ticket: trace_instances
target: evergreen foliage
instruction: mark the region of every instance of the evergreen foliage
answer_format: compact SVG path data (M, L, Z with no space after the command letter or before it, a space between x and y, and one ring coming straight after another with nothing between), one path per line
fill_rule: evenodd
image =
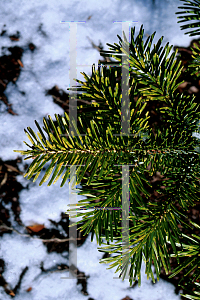
M199 106L194 95L181 94L176 91L181 82L177 82L182 70L181 63L176 57L178 49L168 57L172 47L167 43L165 47L161 47L163 37L161 37L151 51L152 42L156 32L149 36L144 44L143 40L144 32L142 25L138 35L135 39L135 27L131 29L131 40L130 45L124 33L124 40L119 36L119 44L109 45L111 51L102 51L102 55L113 57L118 61L108 68L102 65L96 71L93 65L91 78L83 73L86 83L76 79L81 85L77 90L83 93L78 98L91 102L77 108L89 108L78 115L77 126L65 111L64 116L55 115L56 122L49 116L48 120L44 118L44 128L40 128L39 124L35 121L38 130L37 135L29 126L25 132L31 143L26 151L13 150L33 159L25 176L30 180L34 175L35 182L46 163L50 163L39 185L41 185L49 179L48 186L55 182L62 176L61 188L70 176L70 165L79 165L76 172L77 184L81 183L82 189L78 194L87 196L87 199L79 201L76 208L70 210L85 209L76 216L82 216L84 220L73 224L83 223L81 230L85 230L85 234L92 231L92 241L95 233L99 245L108 245L104 247L98 247L99 251L114 253L115 256L100 260L102 263L112 263L109 268L118 266L117 271L121 271L121 276L125 277L130 262L129 282L131 286L138 276L139 287L141 283L140 274L142 259L145 261L147 277L155 281L151 266L153 260L158 281L161 267L164 266L167 275L171 270L169 258L175 256L179 264L179 256L186 257L185 261L175 269L169 277L175 276L180 271L189 267L185 276L185 286L180 286L188 292L185 297L189 299L200 299L200 293L191 289L200 285L198 281L200 277L200 237L194 234L190 237L181 233L178 224L192 231L194 227L200 229L199 225L189 220L190 225L183 221L184 213L198 201L200 189L199 182L200 161L199 152L199 141L192 133L198 131L198 123L200 119ZM108 210L108 208L122 207L122 165L130 165L129 170L130 209L128 218L130 226L126 240L130 246L128 250L122 242L121 233L127 231L121 226L122 216L119 210ZM114 136L121 132L121 103L122 97L120 80L122 68L129 70L129 76L126 80L130 83L128 92L130 101L130 135ZM158 187L157 191L160 195L155 202L149 200L147 173L150 177L157 171L165 177L165 189ZM149 115L145 110L148 101L159 101L165 104L157 109L162 117L162 125L155 126L154 131L150 126ZM193 15L181 17L185 20L199 20L199 13L200 1L195 0L191 1L181 0L188 3L192 8ZM190 66L190 74L197 74L200 66L199 59L200 48L193 52L193 61ZM167 251L168 243L172 246L174 253L170 255ZM73 132L69 133L69 127L72 123L78 135ZM188 24L181 28L195 28L194 24ZM181 211L177 210L175 206L176 201L180 204ZM122 55L126 55L126 62L122 66ZM197 35L200 30L192 30L191 35ZM192 278L186 276L195 268ZM106 243L102 243L102 238L106 238ZM90 171L90 177L85 176ZM98 195L94 195L94 188ZM128 46L130 51L128 56ZM105 209L96 209L100 207Z

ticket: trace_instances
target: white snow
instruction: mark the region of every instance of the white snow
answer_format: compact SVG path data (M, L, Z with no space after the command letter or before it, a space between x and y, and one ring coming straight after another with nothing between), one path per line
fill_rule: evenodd
M6 29L6 35L0 36L0 47L20 46L25 49L22 58L23 67L16 84L9 83L5 92L13 111L19 115L15 116L5 112L6 107L1 101L0 112L1 119L0 126L0 156L2 160L15 159L20 155L12 150L26 150L27 148L23 141L30 143L24 132L24 128L30 127L37 132L34 119L42 126L43 117L49 115L54 119L54 113L63 114L63 110L54 103L51 96L45 96L45 90L50 89L55 85L64 90L69 86L69 24L59 21L87 21L77 25L77 65L87 65L98 64L98 60L102 59L97 50L92 48L87 36L98 46L100 40L105 49L109 50L107 43L113 44L118 42L117 34L122 37L122 23L112 23L116 21L139 21L131 25L136 27L136 36L143 23L145 38L156 30L156 34L153 43L154 45L163 34L163 47L167 43L175 45L188 46L192 39L181 30L175 13L182 4L180 0L156 0L154 9L151 0L130 1L114 0L100 1L84 0L80 1L70 0L51 1L41 0L18 1L14 0L8 0L0 3L0 30ZM180 299L180 295L174 294L174 286L160 279L159 283L153 285L147 280L144 262L141 267L142 286L129 289L129 280L113 279L115 269L105 270L109 265L98 263L103 254L97 250L96 237L92 243L89 236L83 245L78 250L77 268L91 277L87 280L89 296L84 296L81 292L81 285L76 285L76 279L61 279L62 275L68 276L68 272L62 273L52 273L40 275L40 262L44 261L44 267L53 266L57 263L67 263L67 259L62 255L55 253L48 254L45 247L41 241L13 234L4 234L1 240L0 256L6 261L6 270L3 275L10 285L14 287L18 280L20 273L25 266L30 266L23 279L19 293L15 298L16 300L75 299L87 299L92 296L95 300L108 299L120 300L126 296L134 299L151 300L167 299L176 300ZM41 223L50 228L49 218L58 222L61 213L67 210L69 202L69 188L67 182L64 187L60 188L60 180L54 185L47 187L47 182L39 187L40 178L34 183L19 175L16 179L25 186L29 183L29 190L23 189L20 194L21 218L26 226L36 223ZM81 72L91 75L91 67L85 67L77 66L77 79L84 81L84 77L79 73ZM16 33L16 30L20 32L20 41L11 41L8 36ZM32 53L27 47L31 41L37 48ZM10 299L1 286L0 293L5 300ZM9 54L9 50L5 52L0 48L0 55ZM28 293L25 290L32 286L32 291ZM87 197L77 196L77 201ZM25 95L20 94L23 90Z

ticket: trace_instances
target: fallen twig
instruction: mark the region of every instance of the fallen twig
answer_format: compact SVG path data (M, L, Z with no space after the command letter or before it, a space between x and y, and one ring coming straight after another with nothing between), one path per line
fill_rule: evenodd
M0 229L4 229L11 230L22 236L27 237L29 237L33 239L42 241L43 242L56 242L61 243L66 242L72 240L80 240L83 238L78 238L74 239L73 237L64 239L55 238L49 239L44 239L33 237L28 234L25 234L21 233L17 230L11 227L6 226L8 225L2 224L4 225L0 225Z
M7 294L13 297L15 296L15 293L14 292L10 287L6 280L4 279L3 275L0 274L0 287L1 285L4 289L4 290L6 293Z
M13 290L14 294L16 295L16 294L19 289L21 285L21 282L24 276L28 269L27 265L23 270L20 275L20 277L18 282Z

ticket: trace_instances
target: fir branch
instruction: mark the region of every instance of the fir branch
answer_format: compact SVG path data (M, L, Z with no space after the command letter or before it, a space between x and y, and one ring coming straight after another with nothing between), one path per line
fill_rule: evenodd
M167 250L167 244L171 243L174 253L170 256L175 256L179 262L179 256L189 256L183 265L174 270L174 275L190 265L188 272L193 270L194 263L199 264L199 253L198 236L193 236L192 243L182 242L182 238L190 239L178 229L178 223L191 230L191 226L182 221L183 215L182 211L186 210L198 200L200 190L199 183L200 159L198 150L199 141L192 132L198 132L197 122L200 118L199 106L196 102L195 96L176 93L177 87L182 83L177 83L183 68L180 61L175 58L177 50L168 57L172 47L167 44L161 48L162 36L150 52L155 32L143 43L144 30L142 25L138 35L135 39L135 27L131 29L131 39L130 46L124 33L124 40L118 36L120 44L107 44L112 51L101 51L101 55L115 58L117 62L111 62L109 70L102 65L96 70L92 66L92 76L82 73L86 81L75 80L82 85L76 89L82 92L78 97L84 104L77 108L87 108L78 118L77 126L65 112L65 116L55 115L56 122L49 115L49 120L43 119L44 126L42 130L36 120L38 130L37 135L29 126L25 132L32 145L25 143L30 149L25 151L13 150L33 159L25 176L29 179L33 176L35 181L46 164L51 161L41 181L40 186L52 175L48 185L56 182L63 172L61 188L69 177L70 170L65 166L80 165L77 169L77 184L81 182L82 186L79 195L89 196L86 200L79 201L79 208L84 211L77 214L84 219L75 224L82 222L81 231L92 232L91 241L95 233L99 246L104 236L108 245L106 248L109 253L116 253L120 255L100 261L106 263L113 262L109 268L118 266L117 271L121 270L120 276L125 276L129 263L129 255L131 255L129 278L130 285L137 275L140 286L141 281L140 273L142 258L145 262L147 278L155 280L151 268L151 264L153 259L158 279L162 265L167 273L170 269L169 256ZM128 230L120 226L124 209L122 205L122 176L121 165L130 165L130 196L129 219L132 225L130 239L131 248L123 254L123 261L121 261L122 252L127 249L121 240L120 231L127 234ZM131 83L127 90L130 101L130 132L132 136L113 136L121 131L121 87L119 82L123 68L128 69ZM168 128L155 126L154 132L150 127L148 112L144 115L148 101L163 100L167 106L157 109L166 123ZM167 199L164 203L150 201L150 195L145 186L150 186L146 176L151 176L157 171L166 177L164 189L162 185L157 187L157 192ZM200 1L196 0L180 0L190 4L192 7L179 7L192 9L192 15L184 17L184 21L198 18ZM190 66L192 75L199 70L199 48L193 52L194 60ZM194 300L199 298L190 292L184 296ZM72 124L76 133L69 134L68 127ZM195 27L193 23L182 27L182 29ZM200 274L196 272L191 278L197 280ZM119 240L113 246L108 243L114 239ZM186 251L181 253L175 248L180 246ZM181 212L175 208L175 202L179 203ZM122 54L127 59L122 67ZM191 287L192 281L188 279L186 286ZM121 210L107 210L112 207ZM98 194L94 196L94 188ZM197 34L194 30L191 35ZM101 233L104 227L105 234ZM128 242L127 235L124 241Z

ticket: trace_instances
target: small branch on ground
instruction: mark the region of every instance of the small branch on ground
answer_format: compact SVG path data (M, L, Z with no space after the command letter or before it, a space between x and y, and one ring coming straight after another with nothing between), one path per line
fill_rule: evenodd
M13 231L20 235L26 237L30 237L28 238L39 240L43 242L56 242L61 243L66 242L71 240L75 240L74 238L58 239L60 238L44 239L38 238L30 236L29 234L25 234L21 233L17 230L11 227L6 226L8 225L2 224L4 225L0 225L0 229L5 229ZM83 238L76 238L76 240L80 240Z

